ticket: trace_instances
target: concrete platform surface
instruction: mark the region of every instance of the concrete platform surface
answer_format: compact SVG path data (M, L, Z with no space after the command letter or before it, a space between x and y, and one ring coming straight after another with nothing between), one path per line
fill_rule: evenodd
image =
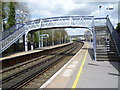
M20 56L27 54L38 52L42 51L46 49L50 49L60 47L71 43L73 42L69 42L69 43L62 44L51 46L38 48L37 50L33 50L25 52L25 51L17 53L4 57L0 57L0 60L2 60L15 57Z
M98 61L94 61L93 59L93 55L92 44L90 43L85 43L85 44L81 50L65 65L55 74L45 83L39 88L120 88L120 84L119 80L120 76L119 69L120 71L119 65L120 67L120 62Z

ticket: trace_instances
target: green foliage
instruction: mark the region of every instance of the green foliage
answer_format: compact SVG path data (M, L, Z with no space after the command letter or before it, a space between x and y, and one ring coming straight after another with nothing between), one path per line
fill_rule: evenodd
M43 34L47 34L50 36L47 38L42 40L45 42L47 41L48 42L59 41L63 41L61 40L65 39L63 40L68 39L66 40L70 39L68 37L67 31L66 33L65 29L61 28L63 29L54 29L46 30L42 30L35 32L34 31L34 36L35 37L31 38L30 35L28 35L28 40L31 41L31 39L34 41L32 42L39 42L39 39L38 34L42 35ZM41 42L41 38L40 36L40 40Z
M5 13L6 9L5 11L6 2L2 2L2 17L3 27L3 31L6 30L7 23L6 25L4 21L3 21L7 16L6 11Z
M120 23L118 23L116 29L119 34L120 32Z
M6 16L5 9L4 11L5 2L2 2L2 18L3 20Z
M13 26L14 24L15 26L15 20L16 22L15 17L15 13L16 15L15 10L15 6L14 2L10 2L9 6L8 19L7 25L8 23L7 29Z
M35 31L34 36L33 42L38 42L38 33L36 32Z
M1 7L2 6L1 10L2 8L1 12L2 10L2 17L1 15L2 19L1 22L3 19L7 19L6 20L7 23L3 22L3 29L5 30L11 27L16 24L16 20L14 19L16 19L15 14L16 16L16 10L18 10L23 11L23 12L28 14L29 13L28 8L26 4L23 3L25 2L17 2L17 0L9 0L12 2L0 2L2 3ZM22 22L26 20L26 17L24 16L22 16L17 19L19 19L22 21L18 23L24 23Z

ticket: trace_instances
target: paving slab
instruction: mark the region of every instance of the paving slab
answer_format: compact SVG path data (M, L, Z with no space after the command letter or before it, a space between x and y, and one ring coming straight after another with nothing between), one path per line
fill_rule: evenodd
M90 54L92 53L88 53L87 57L82 70L81 75L76 86L76 88L118 88L119 86L119 80L118 80L120 77L119 69L120 63L120 62L106 61L95 61L93 60L91 55ZM73 84L76 78L76 77L78 74L79 69L81 66L78 67L78 68L69 82L67 87L70 87L68 88L72 87ZM90 44L88 42L88 49L92 48Z
M77 68L78 65L80 65L78 64L82 62L82 57L83 59L87 46L87 44L86 44L82 47L84 48L80 50L71 60L67 63L55 74L44 84L39 88L65 88L73 76L74 73Z
M94 55L92 47L92 43L85 43L85 45L82 50L77 53L70 61L52 77L44 84L39 88L72 88L77 76L82 65L83 61L85 57L85 54L88 50L88 53L86 57L85 64L84 62L83 67L80 73L80 77L79 77L75 88L110 88L108 89L116 88L120 88L119 82L120 78L120 72L119 74L120 67L119 69L120 63L120 62L100 61L94 61L93 59L93 55Z

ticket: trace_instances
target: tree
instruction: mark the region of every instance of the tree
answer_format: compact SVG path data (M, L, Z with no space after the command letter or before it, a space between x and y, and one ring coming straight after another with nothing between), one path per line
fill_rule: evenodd
M1 11L0 9L0 18L1 22L0 20L1 25L2 25L0 30L4 30L2 31L6 30L6 26L7 26L4 21L5 21L6 17L7 17L6 10L5 9L7 8L5 8L7 4L7 2L0 2L1 9L0 7Z
M15 4L16 8L16 19L17 23L23 23L29 20L30 20L30 14L27 4L23 2L18 2Z
M15 6L14 2L10 2L9 6L8 19L7 25L8 23L7 29L11 27L16 24L15 15Z
M22 2L17 2L17 0L8 0L11 2L4 2L3 0L2 5L0 5L1 6L2 6L1 10L2 8L2 20L5 20L6 23L3 24L4 30L6 30L10 28L16 24L17 22L16 21L17 17L16 19L16 13L17 15L16 10L20 9L18 10L25 11L26 10L27 12L27 8L24 8L22 4ZM9 53L16 52L18 50L19 44L19 40L15 43L9 48L4 52ZM15 29L11 29L11 30L15 30L16 28ZM22 18L21 22L23 20ZM27 7L26 5L25 7ZM22 17L24 17L23 15ZM16 51L15 49L16 47ZM10 30L9 31L10 33Z
M120 23L118 23L116 29L119 34L120 32Z
M3 32L1 31L2 29L2 8L0 8L0 32ZM2 6L2 2L0 0L0 6ZM0 38L1 38L1 37L0 36Z
M22 2L17 2L17 0L9 0L12 2L1 2L0 4L3 4L1 5L0 6L2 6L1 9L2 9L1 12L1 16L0 16L2 19L0 19L1 21L0 20L1 24L3 19L3 31L4 30L5 30L11 27L17 23L23 23L25 21L30 20L28 19L29 11L26 3ZM23 13L25 15L21 15L23 14L20 15L20 13L19 14L20 16L18 17L17 18L18 13L17 15L17 10L23 11ZM15 22L18 20L19 18L19 22ZM27 14L27 16L25 16L26 12Z

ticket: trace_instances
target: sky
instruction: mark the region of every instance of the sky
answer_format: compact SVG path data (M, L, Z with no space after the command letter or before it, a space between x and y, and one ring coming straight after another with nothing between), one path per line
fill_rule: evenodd
M103 17L101 16L106 17L106 15L110 15L109 16L115 27L117 22L118 24L118 1L120 0L29 0L29 2L27 2L27 4L31 13L30 12L31 18L31 19L35 19L42 18L51 17L66 16L73 15L88 16L101 17ZM70 29L72 30L68 32L70 35L75 34L75 35L82 34L84 33L85 29L72 29L74 30ZM108 10L105 8L110 8L109 7L114 9L112 10ZM101 8L101 12L99 6L101 5L102 6Z

